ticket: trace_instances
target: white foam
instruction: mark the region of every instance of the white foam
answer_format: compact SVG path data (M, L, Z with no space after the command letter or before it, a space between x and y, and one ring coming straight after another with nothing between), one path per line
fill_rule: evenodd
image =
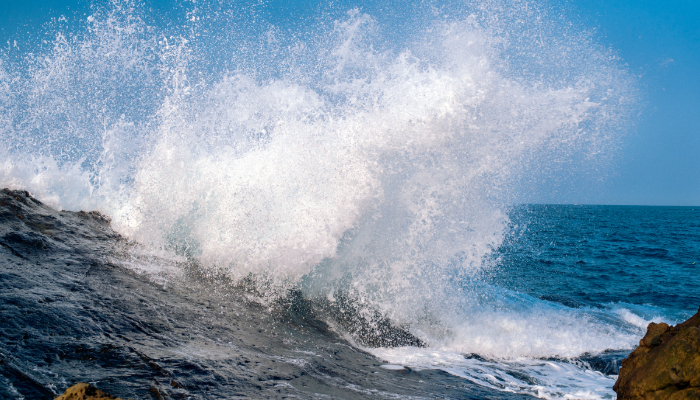
M617 376L606 376L599 372L585 369L575 364L562 361L550 361L527 358L503 359L482 359L466 358L463 354L448 350L434 349L423 349L411 347L393 348L368 349L372 354L393 364L408 366L413 369L440 369L478 384L498 390L515 393L529 394L539 398L552 399L614 399L616 394L611 390Z
M608 307L612 312L627 323L637 327L645 331L650 322L658 323L663 322L675 322L663 314L662 310L655 307L643 306L628 304L611 304Z
M405 367L401 365L391 364L385 364L380 366L382 368L390 370L405 370Z
M423 275L426 264L444 270L456 254L462 254L461 269L479 268L484 255L500 242L506 222L499 200L513 195L508 183L517 180L524 164L542 154L567 153L593 145L598 153L601 141L611 140L605 128L625 111L619 100L630 90L614 62L586 61L580 77L548 79L547 83L512 72L507 61L513 53L503 29L518 27L490 18L500 10L485 3L477 14L425 24L431 27L404 47L378 52L371 41L377 26L372 18L354 9L318 36L325 38L315 43L296 43L311 59L285 61L300 71L261 81L252 73L224 73L213 79L197 81L196 38L165 38L141 21L133 8L119 6L91 15L87 31L73 36L59 34L49 55L27 56L23 64L7 64L3 72L4 104L13 132L5 139L27 145L26 149L15 146L4 162L1 184L26 188L55 205L70 209L95 207L110 215L118 231L158 247L183 238L195 244L204 263L228 266L235 277L253 272L295 281L325 258L342 258L344 267L372 258L365 282L388 281L391 286L412 286L410 277ZM352 230L355 240L338 255L339 239ZM310 66L322 72L308 77ZM598 51L593 46L583 49L594 55Z
M548 399L615 399L612 387L617 377L592 370L586 362L576 361L581 356L594 356L609 350L632 350L642 337L651 318L656 322L674 322L658 308L620 303L609 304L602 308L589 308L573 309L502 289L479 284L478 295L483 302L466 299L461 316L453 320L443 314L443 330L436 332L434 326L415 325L414 330L422 333L429 346L425 348L410 347L365 349L389 363L416 369L436 368L479 384L508 392L525 393ZM461 314L453 311L452 316Z

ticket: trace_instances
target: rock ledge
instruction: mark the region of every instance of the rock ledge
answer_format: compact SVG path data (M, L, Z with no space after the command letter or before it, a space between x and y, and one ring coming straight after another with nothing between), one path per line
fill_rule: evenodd
M78 383L69 388L61 395L54 400L123 400L112 396L99 390L93 386L87 383Z
M650 323L646 334L638 346L622 364L618 379L613 388L618 396L618 400L673 400L700 399L700 310L687 321L675 326L670 326L664 323Z

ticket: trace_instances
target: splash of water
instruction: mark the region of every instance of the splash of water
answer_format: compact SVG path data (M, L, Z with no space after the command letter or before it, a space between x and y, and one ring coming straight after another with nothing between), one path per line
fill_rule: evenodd
M440 12L422 22L421 29L401 41L387 41L374 17L353 8L338 20L317 24L303 35L285 35L272 26L256 40L219 47L200 33L218 27L223 35L235 28L204 24L199 8L189 12L181 28L157 28L146 23L137 4L115 2L107 9L98 9L72 33L56 33L51 47L19 57L4 55L0 67L0 97L3 161L0 167L0 185L27 189L50 204L68 209L97 209L111 216L116 230L153 247L176 248L204 264L223 268L236 279L255 274L285 285L301 285L307 295L331 298L339 291L382 312L431 341L501 357L567 355L628 344L630 332L612 332L608 325L534 307L529 317L517 313L516 306L480 302L485 290L464 284L501 240L507 229L507 205L523 188L517 185L525 173L551 174L557 163L584 155L599 163L617 143L615 133L627 121L634 92L631 79L610 52L598 48L587 34L567 29L531 3L517 2L505 7L497 1L460 5L450 16ZM535 334L527 346L514 346L508 326L539 325L570 321L570 330ZM495 332L474 350L462 345L480 325L463 324L478 313L488 314ZM607 339L565 347L570 333L582 330ZM537 345L539 337L547 337L548 344Z

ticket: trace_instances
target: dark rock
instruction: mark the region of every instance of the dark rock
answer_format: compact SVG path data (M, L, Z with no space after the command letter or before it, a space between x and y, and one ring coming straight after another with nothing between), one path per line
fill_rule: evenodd
M633 351L627 359L622 361L622 367L617 381L613 388L618 395L619 400L637 399L652 400L671 400L700 399L700 310L687 321L676 326L670 326L664 323L650 323L645 336L640 341L639 347Z
M323 298L318 298L309 300L303 297L299 291L291 291L283 301L287 306L285 310L287 315L304 321L310 325L314 319L308 320L309 315L313 318L321 317L352 337L355 342L369 348L384 347L399 347L404 346L427 347L425 342L411 333L408 329L395 325L392 321L378 311L364 307L341 291L337 291L333 302ZM316 320L317 329L331 330L325 323Z

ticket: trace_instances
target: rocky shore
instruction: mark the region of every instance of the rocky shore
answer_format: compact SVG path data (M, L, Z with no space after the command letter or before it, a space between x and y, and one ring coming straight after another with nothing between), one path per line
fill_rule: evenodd
M664 323L650 323L646 334L638 346L622 364L618 379L613 388L618 395L618 400L700 400L700 310L687 321L675 326L670 326Z

